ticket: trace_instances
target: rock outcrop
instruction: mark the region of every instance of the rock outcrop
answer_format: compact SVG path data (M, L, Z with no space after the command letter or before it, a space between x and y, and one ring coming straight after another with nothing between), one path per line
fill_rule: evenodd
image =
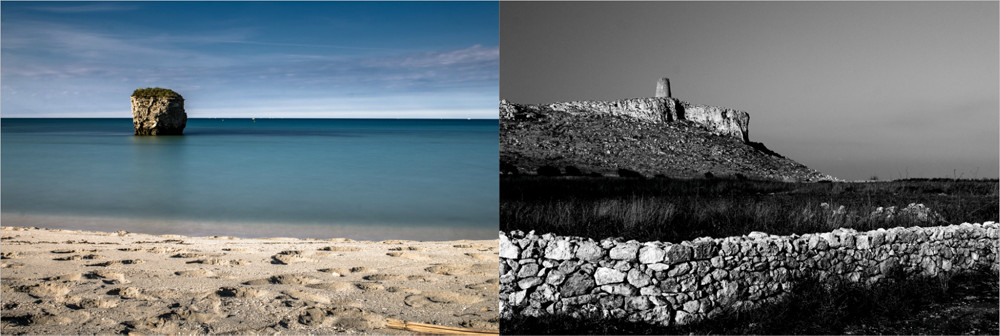
M587 175L614 174L624 177L635 175L692 178L707 177L758 178L789 181L814 181L835 179L775 153L763 145L749 140L749 113L740 110L688 103L671 97L669 78L662 78L657 83L656 97L636 98L608 101L578 101L543 104L516 104L501 99L499 108L500 122L500 158L504 174L531 173L544 166L566 167L568 174L582 172ZM625 176L622 172L638 173Z
M514 104L502 99L500 105L500 119L517 119L524 114L552 112L564 112L572 115L593 114L628 117L640 121L654 123L665 123L684 120L690 121L703 127L711 132L734 137L745 142L749 142L748 128L749 116L747 112L731 109L712 106L694 104L667 97L650 97L648 98L637 98L609 101L583 101L561 102L538 105L530 105Z
M181 135L186 125L187 117L184 107L184 100L182 96L171 90L158 88L136 89L131 98L131 106L135 135Z

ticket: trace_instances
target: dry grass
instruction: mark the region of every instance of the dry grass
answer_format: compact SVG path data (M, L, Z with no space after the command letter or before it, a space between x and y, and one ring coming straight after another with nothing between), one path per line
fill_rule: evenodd
M529 230L602 239L608 237L621 237L640 240L681 241L703 236L724 237L759 231L776 234L823 232L842 227L869 230L881 227L942 225L938 222L919 222L906 217L896 217L888 220L870 216L877 208L893 206L902 208L911 203L920 203L940 214L947 223L998 221L998 180L903 181L872 183L788 183L767 181L638 179L576 177L572 178L521 177L501 177L500 230Z

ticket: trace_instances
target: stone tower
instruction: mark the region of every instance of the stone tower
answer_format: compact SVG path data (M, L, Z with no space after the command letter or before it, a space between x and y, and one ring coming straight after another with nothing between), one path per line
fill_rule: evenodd
M670 84L669 78L664 77L658 80L657 85L655 97L663 97L670 98L672 97L671 93Z

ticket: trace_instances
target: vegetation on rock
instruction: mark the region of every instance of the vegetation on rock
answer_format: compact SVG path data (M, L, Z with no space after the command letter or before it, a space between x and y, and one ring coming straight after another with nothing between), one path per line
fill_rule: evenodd
M134 90L132 97L139 98L183 98L181 95L172 90L163 88L155 87L157 88L142 88Z

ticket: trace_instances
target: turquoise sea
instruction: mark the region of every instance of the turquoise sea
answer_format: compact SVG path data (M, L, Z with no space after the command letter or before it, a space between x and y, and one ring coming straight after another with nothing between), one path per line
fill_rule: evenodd
M183 136L135 137L130 119L5 119L0 120L0 221L1 225L208 236L271 237L446 240L455 239L495 239L498 228L498 121L492 120L280 119L189 119Z

